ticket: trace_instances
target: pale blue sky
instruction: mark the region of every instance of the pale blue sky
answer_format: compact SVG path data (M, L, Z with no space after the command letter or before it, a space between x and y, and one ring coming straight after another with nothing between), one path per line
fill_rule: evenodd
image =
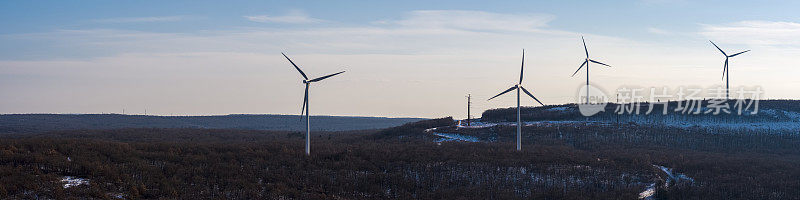
M482 100L508 87L518 73L519 51L525 47L529 52L525 86L544 102L550 104L574 102L575 90L585 79L582 74L569 77L582 60L580 36L585 35L592 56L616 67L609 69L593 68L592 83L611 91L623 86L696 86L709 87L720 84L722 57L707 41L711 39L728 51L754 50L731 60L731 86L763 87L768 98L800 98L796 56L800 51L800 16L796 11L800 1L716 1L634 0L630 1L504 1L500 2L474 1L1 1L0 7L0 113L103 113L116 112L141 113L146 107L150 114L179 115L248 113L298 114L302 98L301 78L280 55L283 50L313 77L345 69L349 72L312 87L312 114L433 117L450 116L463 117L463 96L471 92L476 98L476 113L488 108L512 106L515 102L511 97L486 102Z

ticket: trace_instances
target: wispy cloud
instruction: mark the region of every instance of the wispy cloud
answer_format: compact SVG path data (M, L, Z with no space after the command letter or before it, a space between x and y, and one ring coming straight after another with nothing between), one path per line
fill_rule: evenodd
M250 21L256 22L267 23L280 23L299 24L316 23L323 22L324 20L313 18L306 13L302 11L298 10L290 10L286 15L278 16L262 15L248 16L244 16L244 18Z
M157 22L171 22L182 21L193 18L188 16L157 16L153 17L138 17L120 18L116 18L98 19L92 20L92 22L99 23L134 23Z
M741 21L733 23L717 25L703 25L700 34L718 40L736 44L761 45L774 45L778 46L793 45L800 45L800 41L796 40L800 37L800 23L791 22L769 21Z
M552 15L540 14L507 14L493 13L481 11L451 10L421 10L411 12L408 17L401 20L393 21L381 21L385 24L397 24L408 27L425 28L444 28L468 30L484 30L507 31L524 31L542 28L546 27L549 22L556 18Z
M647 28L647 31L654 34L661 35L673 35L674 33L670 31L664 29L652 27L648 27L650 28Z

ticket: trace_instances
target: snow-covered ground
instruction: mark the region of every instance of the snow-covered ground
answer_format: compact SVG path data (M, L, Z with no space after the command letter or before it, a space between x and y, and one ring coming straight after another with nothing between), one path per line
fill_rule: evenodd
M800 113L788 112L784 114L793 118L797 121L791 122L757 122L735 123L703 122L705 121L662 121L657 124L674 127L685 128L697 127L702 128L717 128L741 130L765 130L788 131L796 131L800 130ZM573 126L592 125L606 125L613 122L591 121L526 121L521 123L525 126L534 126L545 127L571 125ZM457 128L487 128L497 126L516 126L516 122L499 122L495 123L487 122L474 122L469 126L457 126ZM653 123L643 120L641 121L631 121L631 122L642 125L652 124Z
M666 125L684 128L694 127L707 128L718 128L735 129L742 130L740 129L755 130L774 130L795 131L800 129L800 123L796 122L778 122L746 123L720 123L704 122L688 123L682 122L684 123L666 123Z
M485 128L494 126L498 125L496 123L492 123L476 121L471 122L469 126L466 126L466 122L459 121L459 123L457 126L457 128Z
M63 177L62 177L61 181L63 184L63 188L67 188L75 186L86 185L90 184L88 179L79 178L70 176L65 176Z
M639 199L643 199L650 200L654 199L654 197L656 190L656 185L657 184L653 183L651 184L645 188L645 190L640 193L639 194Z
M795 121L800 121L800 113L791 111L780 110L764 109L762 110L760 110L759 113L762 113L770 116L777 117L781 117L779 114L779 113L788 118Z
M796 121L800 121L800 113L796 112L787 111L783 111L786 116L791 118Z
M667 184L671 181L675 183L686 182L691 183L689 184L694 184L695 180L682 173L673 173L673 169L662 166L656 165L652 165L655 167L659 169L665 173L668 177Z
M590 124L594 125L601 124L608 124L608 123L593 121L586 122L588 121L524 121L521 123L525 126L543 126L564 125L568 125L572 124L579 125ZM515 126L518 124L515 122L499 122L495 123L487 122L474 122L469 126L456 126L459 128L485 128L497 126Z
M424 132L427 132L425 133L430 132L437 130L439 128L427 128L429 129L425 129Z
M433 134L442 138L440 138L434 141L438 143L440 142L451 141L476 142L480 142L480 139L475 137L449 133L433 133Z
M561 112L574 110L573 108L567 107L555 107L546 109L548 111L557 111Z
M800 113L791 111L763 109L758 111L758 115L764 115L777 118L778 119L787 121L769 122L753 122L731 123L720 122L702 121L670 121L660 122L668 126L686 128L692 127L709 128L720 128L742 130L765 130L788 131L795 131L800 130ZM647 121L634 121L634 123L641 124L647 124ZM750 115L750 112L744 112L743 115Z
M694 184L695 180L687 175L680 173L674 173L672 169L664 166L654 165L653 166L666 174L666 179L663 187L665 188L669 187L670 183L676 184L679 183L685 183ZM639 199L645 199L650 200L654 199L654 196L656 192L657 186L655 182L645 188L645 190L639 193Z
M458 134L450 133L446 133L434 132L439 128L431 128L424 130L424 132L434 134L432 135L442 137L433 141L437 143L448 141L454 141L475 142L480 142L480 139L476 137L462 135Z

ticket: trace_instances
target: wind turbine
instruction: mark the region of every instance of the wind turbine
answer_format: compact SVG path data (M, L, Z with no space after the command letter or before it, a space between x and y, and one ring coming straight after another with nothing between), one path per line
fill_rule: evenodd
M729 99L729 72L728 68L729 58L734 57L740 54L750 51L750 50L743 51L729 56L714 43L713 42L709 40L725 57L724 67L723 72L722 78L725 79L726 83L726 99Z
M309 111L310 113L309 102L309 87L311 83L317 82L328 78L346 72L344 71L309 80L305 73L290 59L283 53L282 53L285 58L293 65L302 76L304 78L302 82L305 84L305 92L303 106L301 110L301 117L305 113L307 125L306 130L307 128L305 148L306 155L310 155L310 118Z
M585 60L580 66L573 74L572 76L573 78L584 65L586 66L586 74L587 72L586 79L586 102L588 105L589 101L589 62L591 62L602 65L606 66L611 67L611 66L600 62L589 58L588 49L586 46L584 38L582 37L583 45L585 50L586 56Z
M542 105L545 105L542 103L527 90L521 85L523 80L524 64L524 50L523 48L521 69L519 83L506 90L495 96L488 99L488 101L509 92L516 89L517 95L517 147L517 151L521 151L521 129L522 129L520 109L520 89L535 100Z

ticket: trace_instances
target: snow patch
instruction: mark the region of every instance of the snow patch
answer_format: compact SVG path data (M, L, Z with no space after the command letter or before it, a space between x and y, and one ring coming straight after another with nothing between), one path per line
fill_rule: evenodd
M725 123L703 122L688 123L684 122L680 122L678 123L666 123L665 125L678 127L683 128L697 127L706 128L718 128L735 129L758 130L778 130L791 131L800 129L800 123L794 122L764 122L760 123L756 122L752 123Z
M795 121L800 121L800 113L789 111L783 111L784 115L785 115Z
M570 110L573 110L569 107L555 107L546 109L548 111L555 111L562 112Z
M497 123L478 122L472 122L471 121L470 126L466 126L462 125L465 123L461 123L456 127L461 128L485 128L492 127L498 125Z
M449 133L433 133L433 134L442 138L435 140L436 143L447 141L455 141L474 142L480 142L480 139L479 139L475 137Z
M759 110L759 113L763 113L766 115L777 118L783 117L778 114L782 114L787 118L794 121L800 121L800 113L791 111L781 110L765 109L761 109L763 110Z
M656 185L657 184L653 183L651 184L645 188L645 190L640 193L639 194L639 199L645 199L650 200L654 199L654 197L656 190Z
M590 121L522 121L523 126L542 126L565 125L597 125L610 124L610 122ZM455 126L458 128L487 128L497 126L515 126L518 124L515 122L498 122L494 123L488 122L472 122L470 126L463 126L463 124ZM431 132L436 130L438 128L431 128L424 131L427 132Z
M63 188L67 188L77 186L83 185L87 185L89 184L89 180L88 179L78 178L70 176L66 176L62 177L61 181L63 184Z
M691 183L689 184L694 184L695 180L682 173L673 173L673 169L662 166L656 165L652 165L655 167L659 169L665 173L668 176L669 180L667 180L667 184L668 182L669 184L670 180L676 183L684 182L685 181Z

